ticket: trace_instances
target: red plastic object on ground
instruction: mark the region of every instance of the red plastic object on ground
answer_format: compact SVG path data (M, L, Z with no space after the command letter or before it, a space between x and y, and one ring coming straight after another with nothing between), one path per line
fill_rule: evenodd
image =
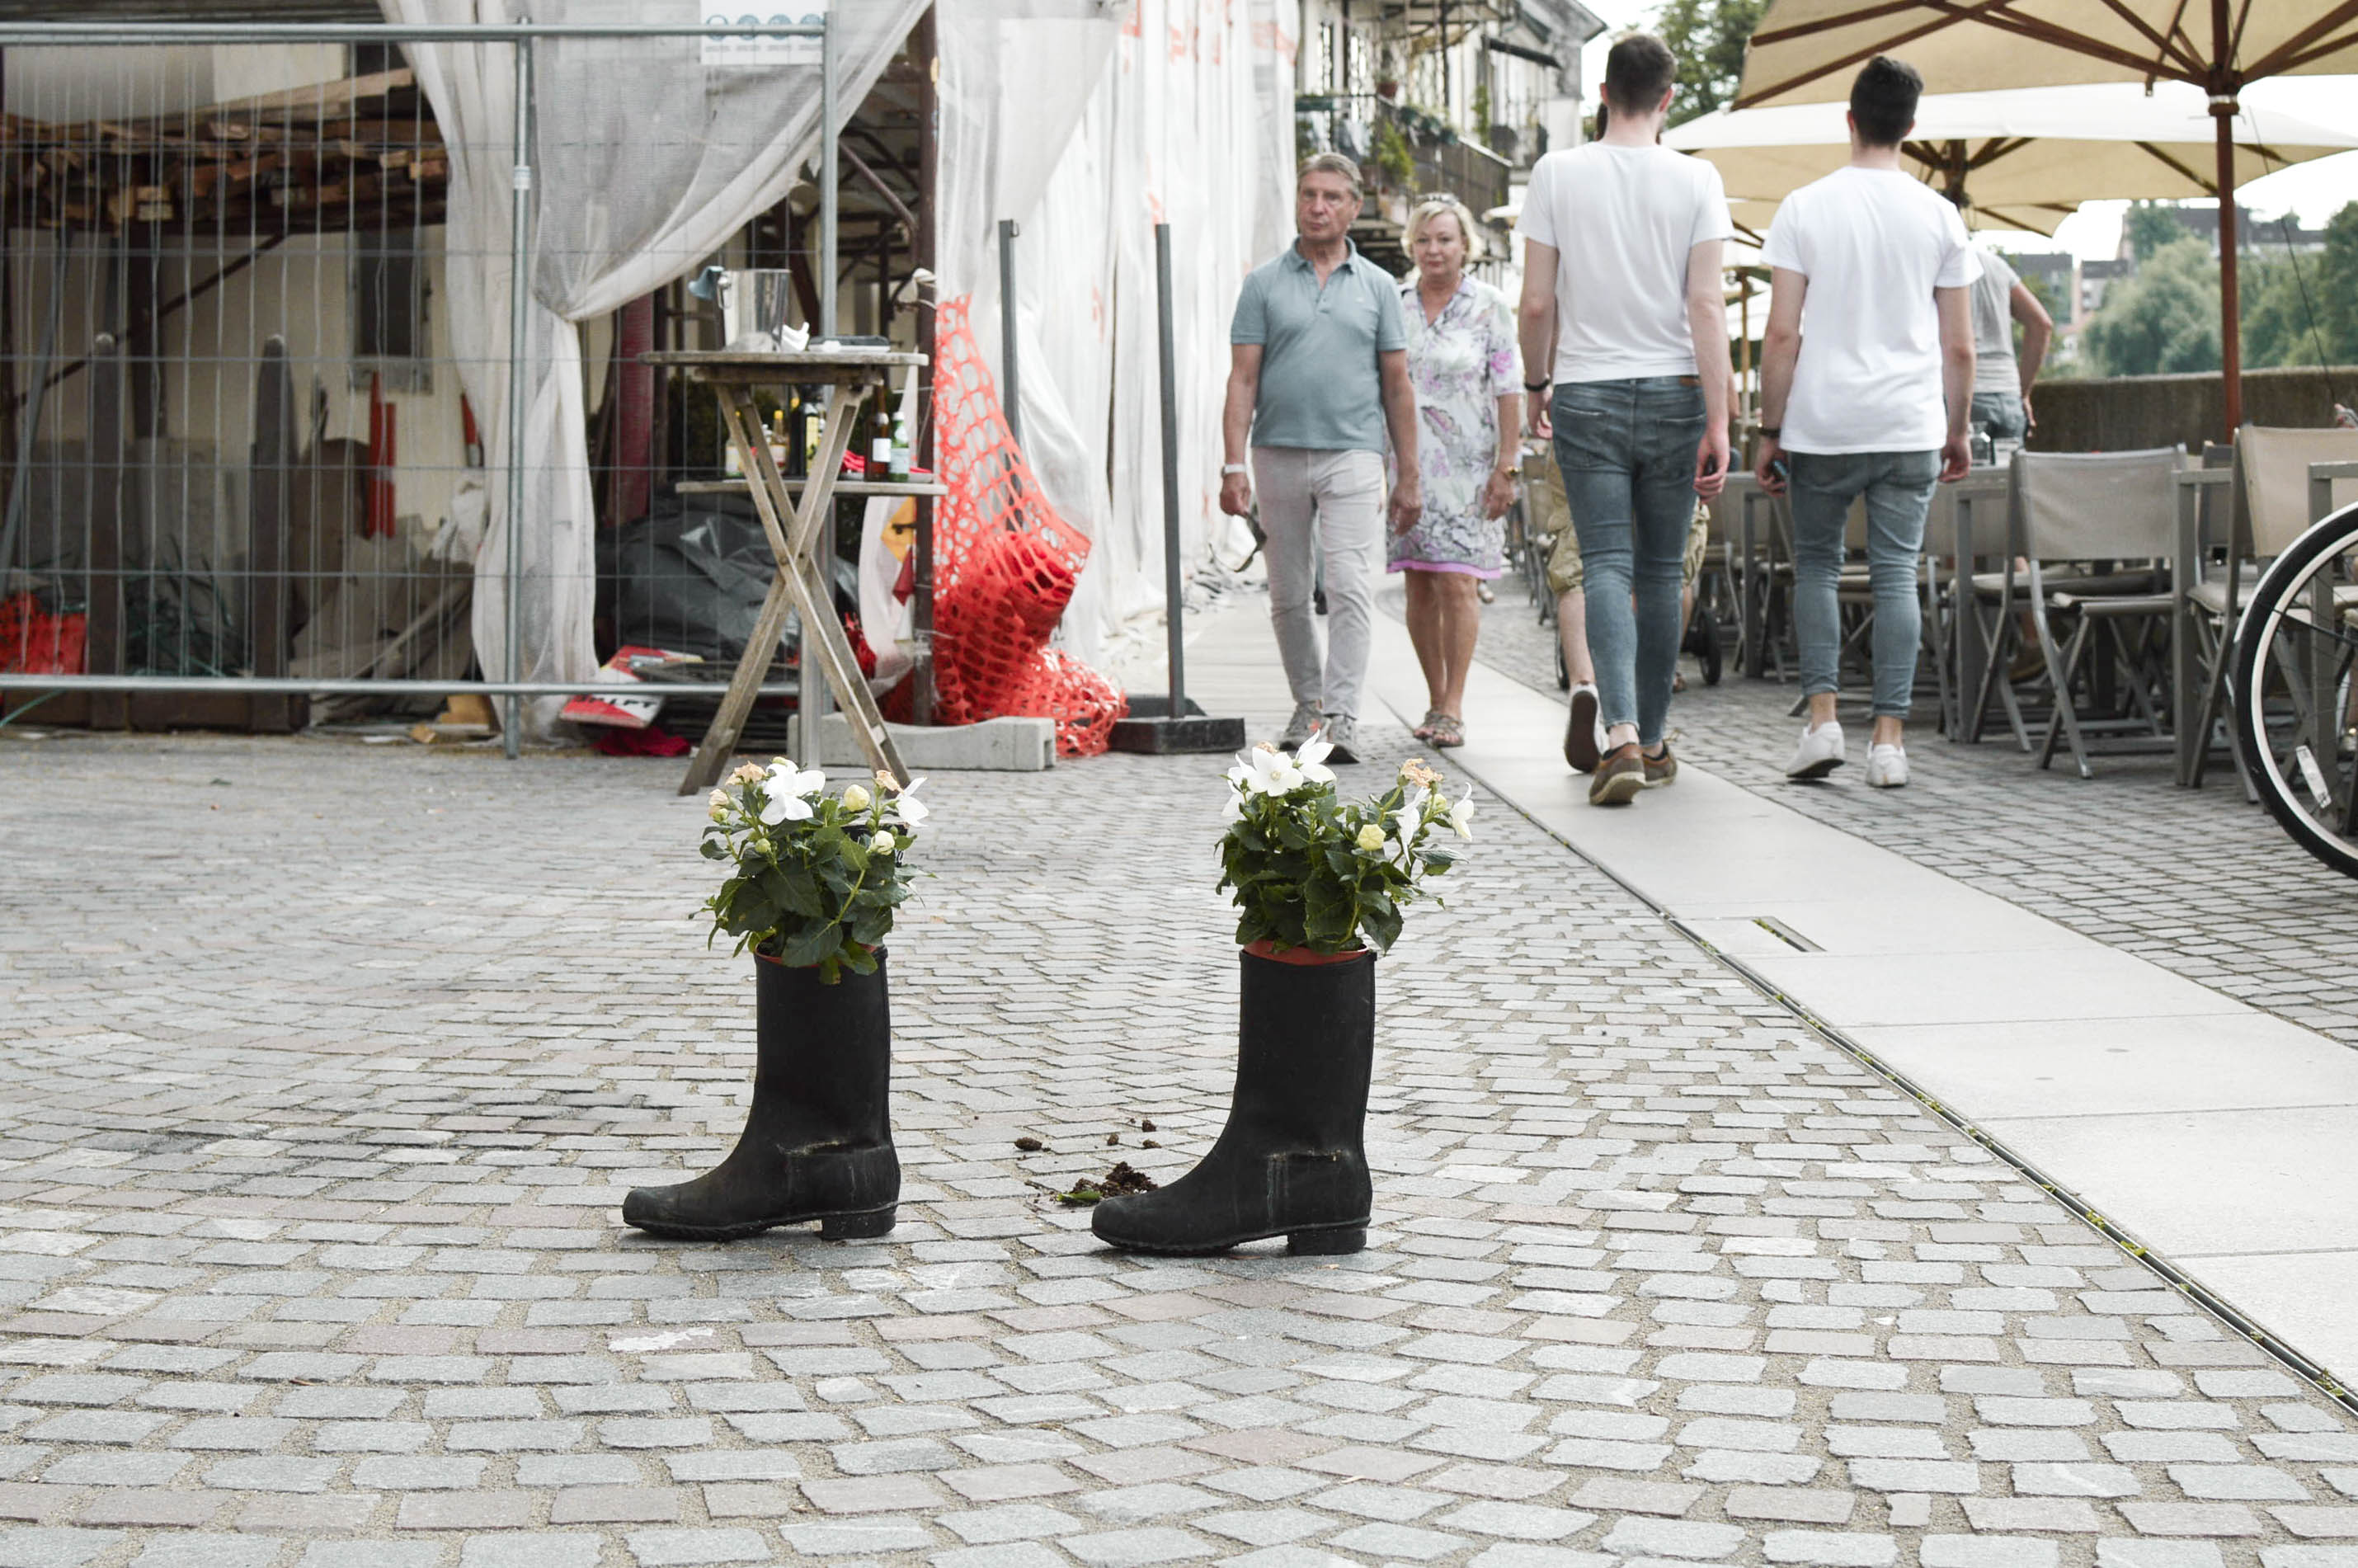
M84 673L87 617L82 613L53 615L41 611L35 594L22 593L0 600L0 673L78 675Z
M1056 720L1060 753L1078 757L1106 751L1113 723L1128 712L1127 701L1113 681L1047 644L1078 581L1091 542L1052 510L1009 431L993 379L972 331L969 300L943 303L936 320L936 463L948 493L937 511L935 543L936 596L934 638L936 713L941 722L957 725L1001 716L1045 716Z

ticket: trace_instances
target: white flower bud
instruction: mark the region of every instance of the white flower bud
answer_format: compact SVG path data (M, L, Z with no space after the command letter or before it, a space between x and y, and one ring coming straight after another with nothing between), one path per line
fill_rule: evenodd
M848 786L843 792L841 798L844 808L855 812L860 812L868 809L873 798L867 789L855 783Z

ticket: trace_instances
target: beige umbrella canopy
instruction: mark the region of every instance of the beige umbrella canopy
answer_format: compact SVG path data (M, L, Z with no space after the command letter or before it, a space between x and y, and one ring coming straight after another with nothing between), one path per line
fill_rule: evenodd
M2135 84L2113 83L2081 87L1926 96L1920 104L1914 131L1903 146L1903 166L1963 205L1975 226L2050 232L2084 200L2215 197L2213 124L2204 93L2182 83L2160 83L2150 95ZM1746 207L1773 201L1843 166L1849 155L1844 107L1837 103L1712 113L1673 128L1664 137L1666 145L1697 154L1719 168L1726 190ZM2236 179L2246 182L2294 163L2358 147L2358 135L2276 113L2245 108L2233 119Z
M2358 72L2358 0L1773 0L1749 42L1736 108L1844 100L1855 68L1879 52L1905 58L1923 74L1929 93L1974 92L2111 81L2184 81L2204 91L2213 120L2213 181L2221 200L2223 344L2228 422L2241 424L2234 190L2238 174L2232 125L2244 85L2272 75Z

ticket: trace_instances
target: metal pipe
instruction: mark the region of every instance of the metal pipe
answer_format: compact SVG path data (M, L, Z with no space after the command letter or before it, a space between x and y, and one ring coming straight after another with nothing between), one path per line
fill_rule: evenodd
M820 183L821 234L820 319L818 336L832 337L839 331L838 309L838 136L835 74L835 35L831 23L821 28L821 158Z
M745 21L711 24L625 23L601 24L481 24L149 23L127 28L119 22L0 22L0 47L150 46L167 44L346 44L450 42L482 44L541 39L584 39L611 38L825 38L826 27L822 24Z
M527 422L525 376L530 286L528 268L533 180L531 152L532 39L525 38L514 41L514 164L512 180L510 330L507 398L508 451L508 497L503 581L503 684L512 687L520 681L521 666L518 653L518 586L525 492L524 452ZM508 692L503 728L504 753L512 760L520 755L521 693Z
M1021 231L1014 220L1001 220L998 225L1002 342L1001 385L1002 410L1014 445L1020 452L1022 441L1018 369L1018 336L1015 271L1013 242Z
M576 682L435 680L419 678L358 679L285 677L9 674L0 674L0 688L8 691L71 691L371 696L429 696L453 694L517 697L566 697L591 694L641 697L682 696L721 697L730 688L727 684L653 682L624 684L597 677ZM759 696L796 696L799 684L767 684L756 689Z
M1154 229L1158 291L1166 617L1166 640L1170 719L1175 721L1186 716L1184 672L1184 595L1181 578L1179 480L1179 421L1177 403L1174 312L1169 223L1156 222Z

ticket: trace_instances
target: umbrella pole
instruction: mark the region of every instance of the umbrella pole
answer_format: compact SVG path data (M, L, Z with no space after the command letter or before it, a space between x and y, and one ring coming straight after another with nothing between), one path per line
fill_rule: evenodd
M2210 110L2214 119L2219 221L2223 380L2227 438L2232 441L2242 423L2238 233L2233 122L2238 107L2231 55L2233 45L2228 0L2212 0L2213 54Z

